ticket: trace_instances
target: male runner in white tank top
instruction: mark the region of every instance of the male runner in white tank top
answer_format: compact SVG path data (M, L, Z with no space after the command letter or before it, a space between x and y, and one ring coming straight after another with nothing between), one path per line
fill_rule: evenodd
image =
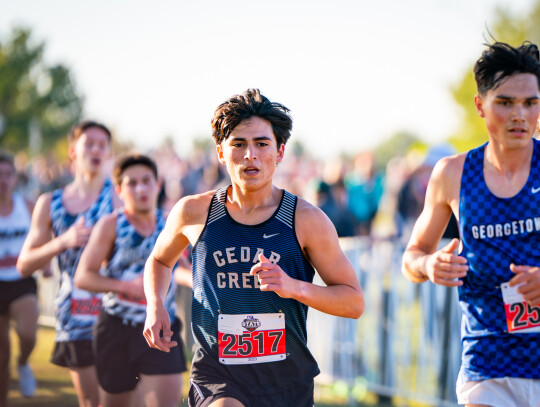
M33 204L14 191L16 186L16 171L13 158L10 154L0 151L0 407L7 406L7 397L9 377L10 343L9 331L10 321L14 321L20 347L18 362L19 388L23 396L29 397L34 394L36 387L36 381L28 362L29 357L35 345L38 313L36 291L36 283L33 277L22 278L16 268L16 262L24 241L29 229Z

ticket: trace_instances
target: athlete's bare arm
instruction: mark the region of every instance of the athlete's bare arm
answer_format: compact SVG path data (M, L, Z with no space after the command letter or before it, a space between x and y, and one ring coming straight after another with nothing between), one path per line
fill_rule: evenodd
M138 278L128 281L111 278L100 275L99 271L103 263L109 259L112 253L114 247L116 236L116 227L117 213L114 212L105 216L98 221L94 227L89 239L88 243L81 255L74 278L74 283L76 287L93 292L112 292L121 293L136 298L143 298L144 294L143 289L142 278Z
M84 219L82 218L63 234L54 238L53 239L52 224L50 216L50 205L52 196L49 192L40 196L37 201L32 215L31 226L17 261L17 268L23 277L27 277L37 270L47 266L53 257L70 247L81 247L85 245L88 239L91 229L83 225Z
M44 266L40 268L43 277L48 278L52 276L51 262L47 262ZM36 202L25 199L25 202L28 210L31 216L33 216L33 212L35 207Z
M200 235L205 223L214 190L207 193L183 198L173 207L168 217L164 228L157 240L153 250L146 262L144 276L144 290L147 302L147 316L144 330L144 334L149 346L167 352L171 347L176 346L176 342L171 342L171 336L169 316L164 307L163 302L170 283L172 269L180 256L190 242L194 244ZM159 336L161 331L164 337Z
M459 239L454 239L445 247L439 250L437 248L453 211L457 219L461 176L465 155L461 154L440 160L435 167L431 176L426 193L424 208L416 222L408 245L403 256L402 271L406 278L413 282L419 283L430 280L434 283L450 287L462 285L462 281L456 279L465 277L468 268L466 258L453 254L459 246Z
M304 252L327 286L325 287L291 278L283 271L279 265L270 263L264 256L260 256L260 262L252 267L251 273L258 275L262 291L273 291L285 298L293 298L313 308L326 313L342 317L359 318L364 310L364 302L363 293L352 265L340 248L337 233L333 225L326 215L320 209L299 198L296 213L295 227L298 239Z

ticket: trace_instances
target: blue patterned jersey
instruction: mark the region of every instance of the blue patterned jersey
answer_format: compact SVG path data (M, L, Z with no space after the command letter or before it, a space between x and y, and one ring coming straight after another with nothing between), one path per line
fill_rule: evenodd
M117 214L116 229L116 236L112 255L103 271L103 276L120 280L132 280L143 275L145 264L165 223L165 219L159 210L156 213L156 224L153 232L149 237L141 236L129 221L124 211L120 209ZM111 292L104 295L103 300L103 308L108 313L133 323L144 323L146 316L146 301L135 300L120 294ZM176 308L175 298L176 286L173 278L165 299L164 305L170 316L171 322L174 317Z
M275 392L298 385L312 383L313 379L319 372L317 365L307 347L306 322L308 307L293 299L282 298L274 292L264 292L259 289L258 278L249 274L252 266L258 262L259 253L263 253L272 263L277 264L292 278L309 282L313 281L314 269L304 255L297 239L295 229L295 211L298 198L285 190L278 208L268 220L258 225L246 225L236 222L229 214L226 207L227 187L217 190L212 199L205 227L193 249L193 280L192 331L198 348L193 361L192 378L199 381L199 372L203 375L216 375L224 380L234 382L248 394L261 394ZM267 315L285 319L282 360L258 363L259 357L245 358L245 364L224 364L219 349L225 345L223 352L237 356L245 355L265 346L270 342L278 352L278 341L272 342L269 337L273 332L265 327ZM243 314L233 328L244 333L232 340L233 335L218 337L218 320L225 317L234 319ZM243 338L251 335L256 339L247 344ZM206 367L210 363L214 370L211 374Z
M459 207L459 219L463 248L461 255L467 258L469 270L459 290L460 305L463 311L462 328L463 353L461 375L463 382L503 377L540 378L540 333L508 333L501 290L501 285L514 277L509 267L511 263L518 265L540 266L540 143L534 139L534 148L529 178L519 193L510 198L499 198L491 193L485 182L483 171L485 145L470 151L466 157L462 174Z
M69 248L57 255L60 274L60 286L55 303L57 323L56 328L56 341L92 340L92 328L101 308L101 296L74 287L73 279L80 256L84 248ZM63 189L53 190L50 208L50 215L52 222L53 235L58 236L66 232L80 217L84 217L85 226L92 227L103 215L113 212L113 185L107 178L96 201L85 211L78 214L72 214L67 211L62 202Z

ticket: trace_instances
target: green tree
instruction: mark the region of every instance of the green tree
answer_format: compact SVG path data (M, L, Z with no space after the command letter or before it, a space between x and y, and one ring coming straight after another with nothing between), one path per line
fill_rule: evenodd
M79 96L68 68L60 64L49 66L43 60L45 45L33 41L30 29L15 28L6 40L0 39L0 147L14 151L24 150L30 154L55 149L56 144L65 138L71 126L80 119L82 108L82 98Z
M486 128L484 122L478 115L474 103L474 97L477 91L473 73L473 63L466 71L461 81L451 89L455 100L462 109L463 116L459 130L450 138L450 142L460 151L465 151L481 144L488 140ZM529 13L517 16L503 8L497 8L495 15L495 21L492 27L488 27L489 31L486 36L486 42L495 40L517 46L527 40L537 44L540 42L540 0L538 0Z

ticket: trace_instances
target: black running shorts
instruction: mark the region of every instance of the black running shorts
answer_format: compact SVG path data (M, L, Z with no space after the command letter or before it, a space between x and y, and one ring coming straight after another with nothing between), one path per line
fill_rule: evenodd
M121 318L101 312L94 328L94 350L97 375L100 386L108 393L119 393L134 390L139 380L139 374L152 375L177 374L186 371L186 364L183 345L180 335L181 329L181 323L179 319L175 318L171 325L171 330L173 331L172 340L179 344L168 353L149 347L143 335L144 324L140 323L132 325L124 322Z
M0 314L4 314L9 312L10 305L16 300L21 297L27 294L31 294L36 295L37 291L37 285L35 280L32 276L27 278L11 281L0 281Z
M92 340L79 340L77 341L69 341L55 342L55 346L51 360L53 364L63 367L72 368L80 368L93 365L94 361L92 347Z
M206 407L215 401L224 398L233 398L239 401L246 407L314 407L314 385L298 386L279 392L261 395L253 395L243 394L241 390L235 384L222 381L213 383L208 382L202 383L197 383L191 380L189 391L189 407Z

